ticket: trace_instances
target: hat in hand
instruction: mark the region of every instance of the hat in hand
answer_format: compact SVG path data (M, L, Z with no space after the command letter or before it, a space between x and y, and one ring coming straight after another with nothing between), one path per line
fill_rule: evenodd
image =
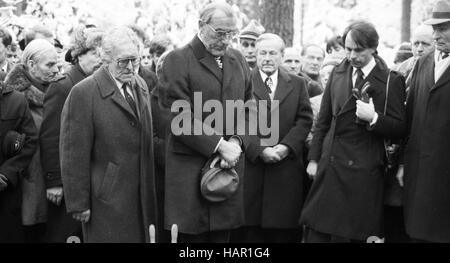
M217 162L212 168L211 165L215 157L214 155L212 158L210 158L203 168L201 172L201 180L200 187L202 196L207 200L211 202L221 202L226 200L230 198L237 192L239 184L239 177L237 173L234 169L225 169L218 167Z

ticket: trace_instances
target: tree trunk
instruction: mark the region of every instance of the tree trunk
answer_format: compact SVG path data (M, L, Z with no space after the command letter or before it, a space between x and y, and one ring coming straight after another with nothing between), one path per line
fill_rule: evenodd
M402 24L401 37L401 42L408 42L410 41L411 27L411 8L412 0L402 0L402 19L401 26Z
M273 33L278 35L285 41L287 46L292 46L293 40L294 30L293 26L294 12L294 0L263 0L262 3L262 7L261 20L262 24L265 28L265 33Z

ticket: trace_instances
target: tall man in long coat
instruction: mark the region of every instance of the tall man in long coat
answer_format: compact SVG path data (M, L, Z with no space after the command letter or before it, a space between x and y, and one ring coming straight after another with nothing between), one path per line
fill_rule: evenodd
M450 51L450 1L438 1L433 11L433 18L425 23L433 26L433 36L436 46L436 50L421 57L418 61L412 73L410 94L407 103L408 124L409 130L408 141L405 149L404 186L404 210L406 230L408 235L415 240L437 242L450 242L450 165L448 158L450 151L450 141L448 137L450 133L450 119L449 115L450 107L450 59L448 55Z
M161 98L165 106L171 108L176 100L182 100L190 105L190 109L185 109L179 113L173 112L172 127L167 139L166 175L165 180L165 228L169 229L174 224L178 224L180 242L228 242L230 230L241 226L244 220L243 209L242 183L239 187L237 193L227 200L215 203L207 201L200 193L201 170L209 158L215 154L219 155L222 168L235 167L241 182L243 178L243 159L240 155L247 144L248 136L239 136L233 129L231 134L225 132L229 124L238 122L236 116L227 115L226 101L246 101L252 98L249 68L243 56L236 50L229 47L233 35L237 33L236 19L231 7L223 3L213 3L204 7L200 13L199 32L189 44L168 54L163 64L160 79L163 86ZM223 107L222 119L214 124L203 123L209 114L193 115L194 107L202 107L207 101L218 100ZM174 123L175 118L186 117L193 126L202 128L201 135L195 135L190 129L189 134L179 134L178 124ZM201 95L201 100L194 106L194 97Z
M156 223L156 209L153 156L151 112L149 102L149 93L144 81L136 75L139 64L139 45L136 35L128 28L120 27L109 31L102 43L106 64L89 77L74 86L65 103L62 114L60 143L61 165L61 173L67 210L76 219L83 222L83 236L85 242L149 242L149 226Z
M384 166L385 161L384 138L401 138L406 132L405 95L404 78L398 74L389 71L384 62L376 54L379 37L373 25L365 22L355 22L345 29L344 39L347 59L337 66L330 76L323 98L318 120L309 155L310 162L307 169L308 174L315 178L302 212L301 221L308 229L306 242L326 242L337 241L339 237L348 240L365 241L372 236L381 237L382 233ZM365 91L370 99L367 103L352 96L352 89L357 89L360 94L366 82L371 86ZM388 75L390 74L387 110L384 115Z
M303 160L303 150L304 144L312 125L312 114L305 80L280 68L282 61L285 44L279 36L267 33L260 36L256 41L257 68L252 71L252 84L256 101L268 101L267 112L278 111L274 116L279 119L277 128L279 135L278 141L270 146L262 146L259 139L253 140L246 153L244 194L246 226L249 226L245 232L242 242L301 242L301 229L298 222L303 203L303 180L306 175ZM273 121L268 117L267 123L274 125ZM270 106L272 100L279 104Z

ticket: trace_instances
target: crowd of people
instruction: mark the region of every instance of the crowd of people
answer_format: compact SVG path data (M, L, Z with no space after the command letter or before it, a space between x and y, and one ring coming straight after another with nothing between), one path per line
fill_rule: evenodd
M62 45L47 27L37 25L24 29L20 43L8 28L0 28L0 242L65 242L76 239L82 242L172 242L191 243L241 243L420 242L450 242L450 196L449 165L444 158L449 151L450 119L447 114L450 79L450 0L440 0L435 4L431 18L414 30L410 42L400 45L392 69L378 53L379 35L375 25L365 21L351 22L342 34L327 41L325 49L319 44L308 44L301 48L287 47L284 40L274 32L268 32L255 20L239 31L236 14L232 6L222 2L208 3L200 12L197 32L188 44L179 47L168 34L151 36L137 25L121 26L105 29L93 24L76 27L71 34L70 45ZM239 122L246 127L256 126L257 135L239 128ZM236 101L246 105L242 115L236 113ZM233 181L214 179L210 176L232 176Z

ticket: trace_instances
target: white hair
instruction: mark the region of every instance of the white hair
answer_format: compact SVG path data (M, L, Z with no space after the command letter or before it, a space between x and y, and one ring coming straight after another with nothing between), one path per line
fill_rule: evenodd
M105 35L102 42L102 60L107 63L110 63L112 60L114 51L117 46L123 43L123 41L127 39L131 41L137 48L140 55L141 51L141 46L140 41L136 34L129 28L125 26L118 26L120 27L115 27L108 31Z
M35 39L28 44L23 52L22 57L22 63L26 66L27 66L29 61L32 60L36 62L39 62L44 55L45 54L50 51L56 53L56 50L53 44L51 44L48 40L42 39Z

